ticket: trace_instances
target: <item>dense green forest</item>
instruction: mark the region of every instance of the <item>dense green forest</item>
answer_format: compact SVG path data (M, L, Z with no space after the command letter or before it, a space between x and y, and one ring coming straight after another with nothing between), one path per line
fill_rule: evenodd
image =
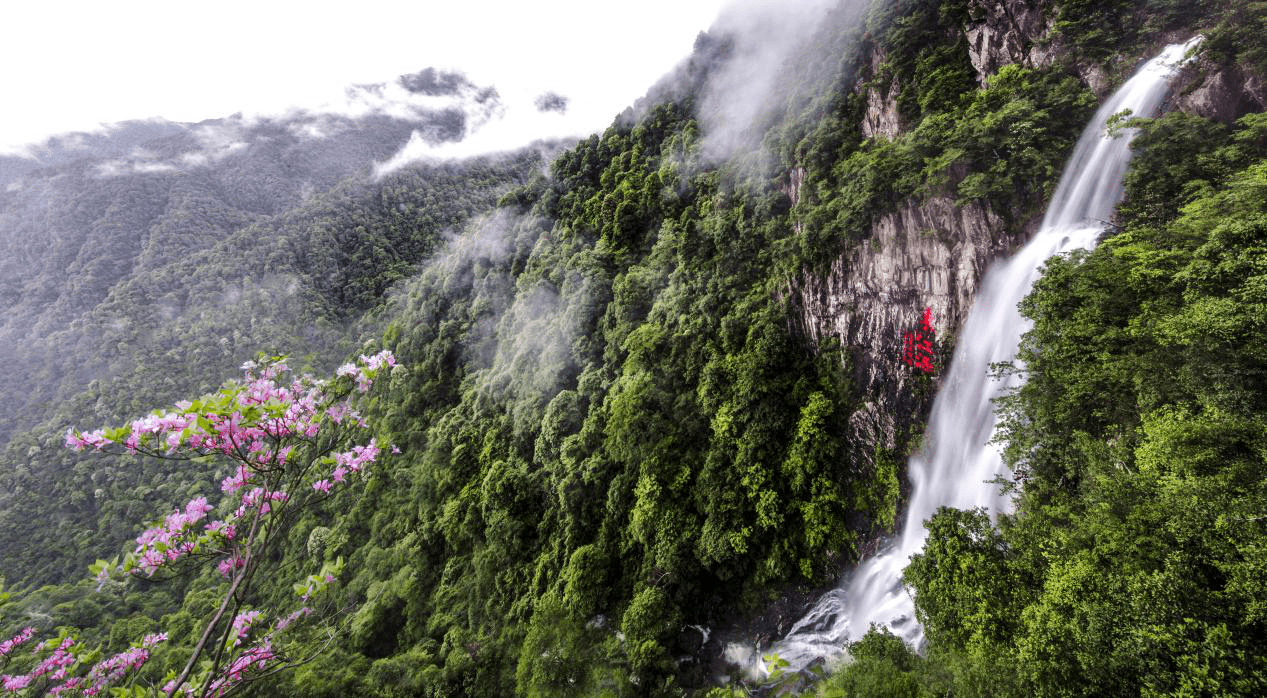
M74 627L105 651L118 651L145 633L173 629L140 676L155 685L180 665L223 580L208 569L160 583L98 584L85 577L89 562L115 553L151 520L199 495L216 501L223 465L65 451L65 427L115 423L212 388L258 351L289 354L296 369L327 373L346 356L391 349L402 365L358 406L371 426L402 451L364 483L304 512L273 561L279 571L340 564L337 635L304 638L314 651L299 667L251 683L252 694L321 696L726 695L804 691L824 695L1256 695L1267 691L1264 303L1267 268L1267 121L1240 99L1222 121L1183 111L1126 124L1140 130L1124 202L1096 251L1053 259L1021 310L1035 322L1020 351L1027 383L1000 406L1016 511L993 522L984 512L945 510L928 523L930 542L905 572L928 643L917 649L878 631L849 646L852 661L815 686L799 675L747 682L700 628L741 630L773 603L825 588L899 522L908 487L902 460L915 448L938 378L903 371L899 332L879 347L850 344L848 335L807 332L799 284L861 248L883 255L873 229L884 217L937 198L986 211L1001 251L1032 228L1097 101L1165 42L1206 33L1190 92L1208 75L1267 76L1266 9L1246 0L842 2L782 56L781 76L747 130L751 147L718 155L702 107L753 37L718 29L700 36L693 54L609 128L549 157L538 150L402 171L377 180L356 172L305 198L288 179L289 204L255 210L218 182L158 173L87 182L86 166L61 165L62 215L90 236L51 247L38 269L14 256L0 286L12 303L4 330L27 359L6 365L3 388L29 412L6 426L0 478L0 573L12 598L0 607L0 635ZM851 424L876 406L875 384L902 387L894 442L861 441ZM1035 51L982 74L981 27ZM282 573L260 580L251 604L276 602L294 580ZM36 219L19 192L5 200L10 218ZM859 124L889 110L891 131L867 135ZM1043 18L1033 36L1019 29L1021 11Z

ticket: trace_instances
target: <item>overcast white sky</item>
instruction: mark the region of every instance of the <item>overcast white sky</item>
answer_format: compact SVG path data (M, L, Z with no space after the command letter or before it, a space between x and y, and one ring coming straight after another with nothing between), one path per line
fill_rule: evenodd
M63 131L90 130L99 124L157 116L176 121L198 121L240 112L265 114L335 102L350 84L381 82L431 66L462 70L477 84L495 86L509 104L552 90L570 98L569 113L554 130L599 130L688 53L697 34L711 25L726 0L450 0L327 2L284 0L216 0L196 3L171 0L6 2L0 12L0 95L0 153Z

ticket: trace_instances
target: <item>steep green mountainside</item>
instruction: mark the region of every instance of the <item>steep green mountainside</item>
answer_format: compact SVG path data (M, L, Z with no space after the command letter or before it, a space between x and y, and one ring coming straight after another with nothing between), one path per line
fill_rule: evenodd
M0 627L77 625L113 645L155 625L186 627L206 609L213 573L134 593L75 582L84 561L135 533L141 521L196 494L215 495L213 475L139 460L63 454L57 444L62 419L111 421L221 379L246 348L290 351L312 366L367 347L392 349L402 363L366 416L403 451L358 494L342 494L293 528L283 569L345 559L343 629L296 669L254 685L259 696L666 695L709 692L728 671L711 630L737 623L790 591L823 588L898 520L906 485L901 461L914 446L938 379L901 363L901 332L935 294L919 285L931 266L877 231L944 207L984 232L978 267L1023 237L1043 208L1077 135L1100 97L1164 42L1208 31L1207 51L1181 96L1196 103L1220 75L1262 75L1260 2L898 1L838 3L801 25L731 15L698 40L694 54L610 128L559 154L542 173L534 156L403 173L376 185L354 179L284 214L224 222L227 239L156 264L100 294L102 307L143 309L123 324L114 311L82 318L84 343L37 344L49 377L69 375L58 345L82 361L111 362L97 336L133 364L64 403L44 428L11 438L0 483L0 535L9 585L55 583L1 610ZM874 634L853 649L859 660L820 688L825 695L1256 693L1263 671L1261 335L1256 247L1265 151L1257 117L1230 125L1180 113L1145 125L1119 231L1085 259L1058 260L1025 308L1037 322L1023 349L1031 382L1008 402L1008 449L1017 471L1018 512L995 527L975 512L946 512L933 522L929 548L908 573L930 641L925 658ZM868 302L893 307L889 317L856 318L844 329L817 315L812 280L855 274L869 258L908 273L861 281L882 285ZM938 360L948 360L963 306L945 304ZM910 239L960 249L954 228L911 226ZM777 25L793 36L778 52L752 49ZM281 598L293 580L281 573L252 602ZM53 516L57 535L31 536L29 520ZM174 665L176 648L145 668L155 680ZM225 316L214 300L233 295L252 300ZM173 295L162 278L208 280ZM170 328L143 325L171 308ZM117 258L127 266L147 257L136 249Z

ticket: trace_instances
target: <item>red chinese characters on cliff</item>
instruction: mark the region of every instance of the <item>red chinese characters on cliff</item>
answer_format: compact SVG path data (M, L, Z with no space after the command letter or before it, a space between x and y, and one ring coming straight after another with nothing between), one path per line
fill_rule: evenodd
M925 308L919 330L904 332L903 351L903 362L908 366L928 374L934 374L935 367L936 352L935 348L936 334L933 324L933 317L931 308Z

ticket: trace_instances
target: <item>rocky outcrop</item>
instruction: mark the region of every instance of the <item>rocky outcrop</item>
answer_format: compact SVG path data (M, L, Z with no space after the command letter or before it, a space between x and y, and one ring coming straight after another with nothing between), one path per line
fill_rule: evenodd
M867 91L867 107L861 127L862 134L868 138L880 137L893 138L901 133L901 122L897 105L897 96L899 92L899 87L896 79L883 88L870 87Z
M1055 28L1055 12L1049 0L972 0L969 6L970 23L963 28L969 44L969 58L977 74L978 82L984 87L989 78L1005 66L1014 64L1029 68L1048 67L1070 57L1068 46ZM1078 61L1075 56L1071 66L1083 81L1096 95L1106 96L1113 86L1113 73L1097 62Z
M887 58L883 50L877 47L872 50L865 79L859 82L858 89L865 91L867 106L860 127L863 136L867 138L881 137L894 138L902 132L902 123L897 101L900 90L900 85L896 77L885 79L884 64Z
M923 422L937 386L902 362L903 332L917 328L924 308L932 308L936 330L946 349L944 359L949 360L949 339L967 316L986 266L1027 237L1027 233L1008 235L1003 221L987 207L974 203L959 208L950 198L938 197L919 203L911 203L875 221L870 239L854 246L837 258L825 273L804 274L791 291L804 334L815 342L834 336L849 350L854 381L864 401L850 418L848 437L855 463L871 462L876 446L892 449L901 446L907 428Z
M805 168L801 167L795 167L789 172L786 184L781 184L780 189L789 199L792 207L798 206L802 198L802 192L807 172ZM793 230L798 235L802 234L804 229L804 223L798 220L793 222Z
M970 60L977 73L979 82L984 85L989 77L1005 65L1016 64L1028 67L1039 67L1053 64L1060 52L1052 32L1054 22L1044 0L973 0L968 11L974 22L964 29L968 39Z
M1261 79L1247 73L1238 66L1219 66L1206 59L1199 59L1184 69L1176 81L1176 85L1169 107L1229 124L1247 113L1264 111L1267 107L1267 92Z
M796 308L800 330L813 344L834 336L849 353L850 366L861 402L848 422L853 463L870 463L875 447L900 448L908 431L923 423L938 385L902 362L903 332L917 328L924 308L932 308L939 339L953 338L972 306L981 277L988 265L1028 239L1037 221L1027 226L1010 226L981 203L958 207L947 197L938 197L910 203L874 222L869 238L842 250L829 269L806 272L789 285L788 296ZM1068 55L1068 47L1056 31L1051 0L971 0L967 35L971 62L982 84L1007 64L1038 68L1064 63L1098 94L1106 94L1139 57L1124 55L1109 63L1080 62ZM1169 107L1228 122L1250 112L1267 110L1267 86L1241 69L1197 61L1180 74ZM876 49L864 67L856 88L868 105L860 129L865 137L894 137L904 128L897 109L898 84L884 76L884 52ZM799 200L802 171L790 172L785 191L794 202ZM1158 37L1159 42L1183 41L1186 37ZM946 344L942 359L950 359L950 344Z

